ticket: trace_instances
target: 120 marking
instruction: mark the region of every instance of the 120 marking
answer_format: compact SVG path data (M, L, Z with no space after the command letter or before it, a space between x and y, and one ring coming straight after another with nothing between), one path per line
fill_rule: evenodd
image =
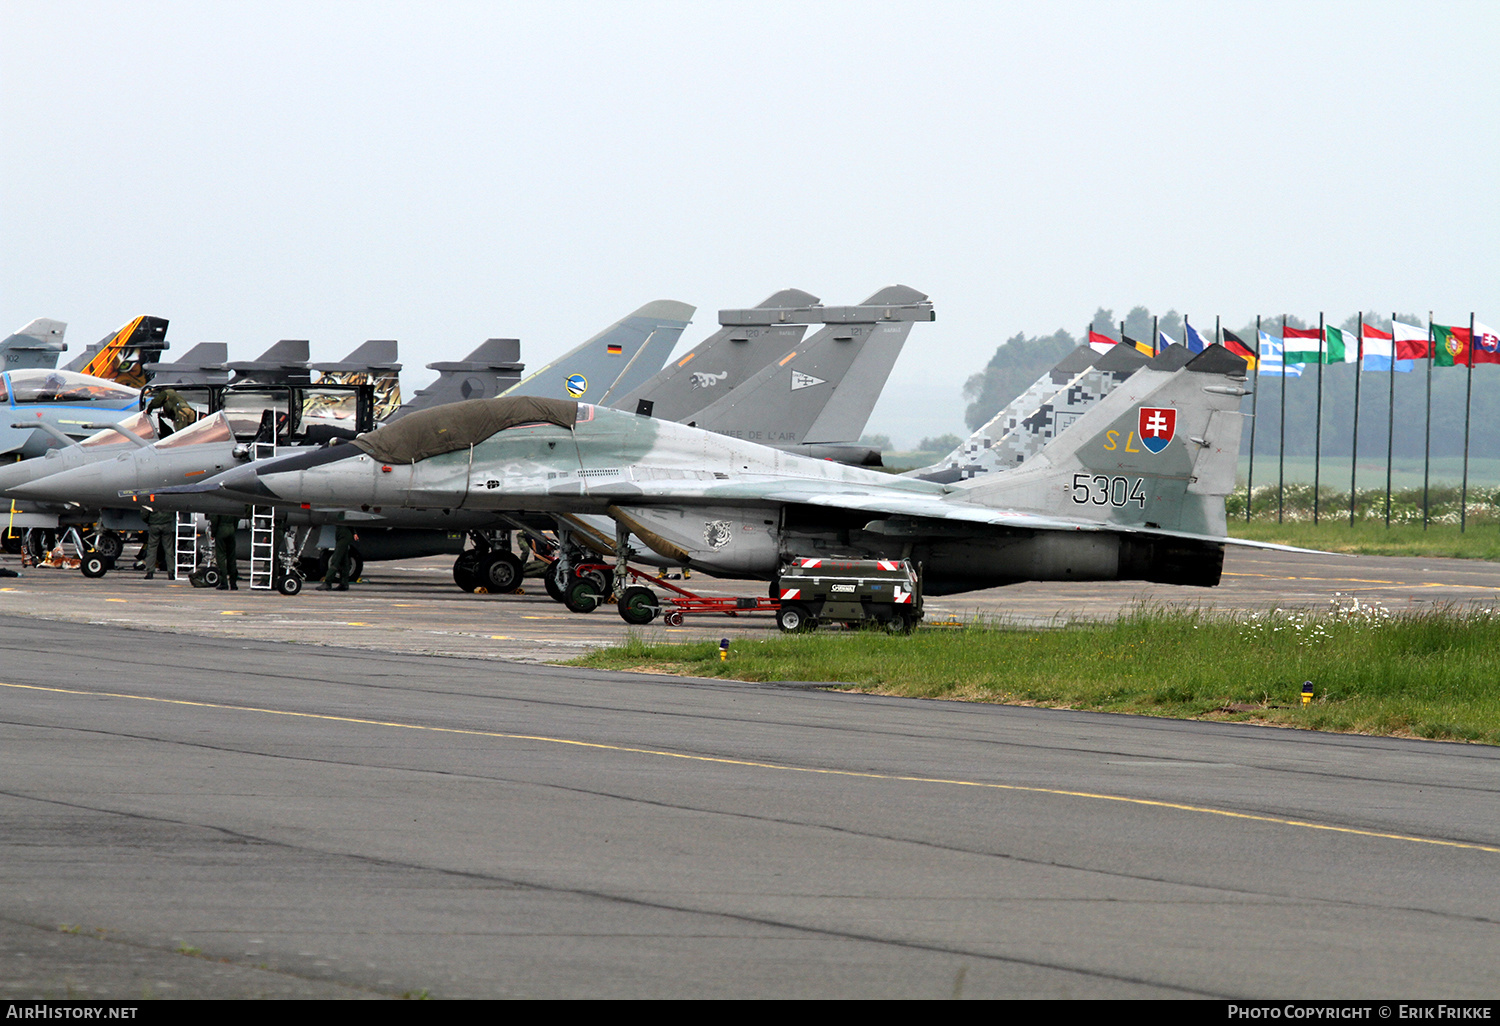
M1146 503L1142 478L1129 479L1124 477L1092 476L1082 473L1074 474L1071 498L1077 504L1109 505L1119 508L1133 502L1143 509Z

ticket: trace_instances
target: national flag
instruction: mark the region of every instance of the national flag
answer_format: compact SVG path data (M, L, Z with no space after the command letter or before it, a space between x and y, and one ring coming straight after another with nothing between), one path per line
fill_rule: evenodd
M1477 320L1474 324L1474 336L1471 349L1474 363L1500 363L1500 335L1493 329L1481 324Z
M1328 363L1355 363L1358 356L1358 339L1351 333L1347 333L1336 327L1328 326L1325 330L1324 360Z
M1107 336L1096 331L1091 328L1088 333L1088 345L1097 352L1102 353L1109 353L1117 343L1114 339Z
M1155 355L1149 345L1122 335L1121 339L1119 344L1131 346L1144 355L1151 356Z
M1278 376L1301 377L1302 367L1295 364L1288 366L1283 363L1283 340L1262 330L1259 334L1259 375L1264 376Z
M622 355L623 351L623 347L622 344L616 343L607 343L607 354L613 356Z
M1426 359L1429 354L1429 330L1425 327L1410 325L1400 322L1393 322L1393 332L1396 356L1398 360L1407 360Z
M1470 333L1469 328L1432 324L1434 363L1438 366L1469 366Z
M1282 335L1283 341L1283 361L1287 364L1302 364L1322 362L1325 355L1321 344L1322 336L1318 329L1299 329L1284 327Z
M1184 324L1184 342L1193 353L1200 353L1210 345L1201 335L1198 331L1189 324Z
M1250 368L1255 368L1259 359L1240 338L1232 332L1223 330L1224 346L1236 355L1247 361Z
M1411 372L1413 368L1413 361L1409 359L1401 360L1393 360L1394 348L1393 334L1366 323L1363 327L1363 369L1367 371L1384 371Z
M1163 351L1173 345L1178 343L1166 335L1162 332L1158 331L1158 352Z

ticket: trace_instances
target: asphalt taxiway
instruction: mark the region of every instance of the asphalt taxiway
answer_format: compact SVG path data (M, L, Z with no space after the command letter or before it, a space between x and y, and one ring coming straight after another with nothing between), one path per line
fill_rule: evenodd
M574 614L548 598L539 581L527 580L523 595L472 595L452 584L451 557L368 564L363 581L346 592L318 592L310 581L301 595L289 598L270 591L218 592L122 569L92 581L73 571L44 568L25 570L23 578L0 578L0 613L206 635L538 662L565 660L599 645L618 643L631 629L666 639L763 637L776 630L772 616L689 615L682 627L629 628L610 605L589 614ZM1112 618L1135 603L1245 611L1327 607L1335 601L1382 604L1393 611L1440 606L1492 605L1500 599L1500 564L1469 560L1361 557L1230 549L1219 588L1195 588L1128 582L1024 584L926 600L927 621L985 619L1030 625L1054 625L1081 618ZM764 596L765 583L718 580L699 574L674 584L710 596ZM19 567L16 557L3 557L0 566Z
M572 618L541 596L463 596L434 571L386 567L349 593L257 594L198 591L121 573L97 582L37 570L0 591L0 991L4 997L337 996L949 996L1495 997L1500 939L1500 751L1480 746L826 692L815 688L592 672L507 660L513 644L538 661L626 630L607 612ZM1355 588L1385 604L1487 601L1500 583L1488 566L1427 561L1235 562L1225 587L1205 594L1260 609L1305 588L1310 605ZM1113 589L1076 584L1037 599L1034 616L1104 605ZM769 630L769 618L719 620L703 632Z

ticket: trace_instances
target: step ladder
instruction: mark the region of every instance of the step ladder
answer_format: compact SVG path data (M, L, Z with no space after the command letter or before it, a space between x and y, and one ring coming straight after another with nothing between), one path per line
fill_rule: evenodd
M195 513L180 510L176 515L174 553L174 578L180 581L187 580L190 575L196 571L198 562L198 534Z
M270 590L273 586L274 569L276 554L276 541L275 508L268 505L253 506L250 524L250 589L255 590ZM253 445L252 456L257 461L274 456L275 448L273 443L258 442Z

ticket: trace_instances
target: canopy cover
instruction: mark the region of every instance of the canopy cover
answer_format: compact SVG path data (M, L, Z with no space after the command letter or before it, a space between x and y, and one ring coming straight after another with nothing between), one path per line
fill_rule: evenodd
M390 425L358 437L351 443L375 459L387 464L410 464L433 456L468 448L503 430L525 424L549 423L572 430L578 418L578 404L572 401L520 396L469 400L442 405L412 413Z

